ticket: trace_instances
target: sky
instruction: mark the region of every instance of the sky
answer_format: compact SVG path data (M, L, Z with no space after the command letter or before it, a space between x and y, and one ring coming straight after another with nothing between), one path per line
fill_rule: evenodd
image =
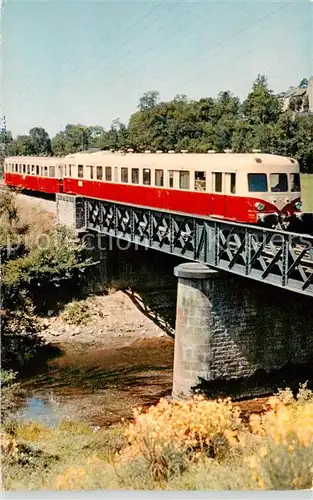
M4 0L2 40L2 115L6 115L7 127L14 135L27 133L33 126L42 126L52 136L70 123L110 127L111 121L119 117L124 124L137 109L140 96L148 90L158 90L162 101L170 100L177 94L185 94L191 99L217 95L220 90L230 90L241 99L245 98L258 74L265 74L268 78L269 87L276 92L286 91L289 86L299 84L302 78L313 76L313 1L249 1L145 1L103 1L77 0L65 1L45 0L29 1Z

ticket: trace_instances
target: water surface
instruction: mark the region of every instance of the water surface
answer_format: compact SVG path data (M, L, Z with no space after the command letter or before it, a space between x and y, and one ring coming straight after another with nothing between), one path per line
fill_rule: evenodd
M155 404L160 398L171 394L172 382L173 352L173 340L166 338L135 340L127 345L113 343L112 347L91 346L72 344L62 345L64 355L48 363L46 369L39 374L30 378L22 383L21 387L25 395L21 401L20 416L24 419L38 420L49 425L54 425L61 419L67 419L83 421L91 425L106 425L119 422L122 417L131 418L133 407Z

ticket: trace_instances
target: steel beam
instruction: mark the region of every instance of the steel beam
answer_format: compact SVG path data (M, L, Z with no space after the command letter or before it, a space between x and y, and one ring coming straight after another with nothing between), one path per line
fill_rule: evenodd
M217 270L221 270L313 297L313 236L299 234L228 222L211 218L207 218L156 210L95 199L83 198L86 230L95 231L193 261L201 262Z

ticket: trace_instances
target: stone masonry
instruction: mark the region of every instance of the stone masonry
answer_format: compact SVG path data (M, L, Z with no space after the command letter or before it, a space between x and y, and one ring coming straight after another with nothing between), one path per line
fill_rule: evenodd
M57 213L57 217L58 223L75 230L83 229L85 223L84 218L83 200L79 197L72 195L57 193L56 196Z
M313 302L311 298L296 295L276 288L221 274L197 263L184 263L175 268L175 274L178 278L173 385L173 396L177 397L189 395L192 387L196 387L202 379L206 381L236 379L253 375L260 369L270 372L283 367L289 363L302 365L313 361Z

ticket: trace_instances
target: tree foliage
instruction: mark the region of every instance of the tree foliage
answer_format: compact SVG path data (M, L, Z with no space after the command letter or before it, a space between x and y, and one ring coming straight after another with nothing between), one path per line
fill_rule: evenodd
M146 92L140 97L137 110L131 116L127 125L121 122L119 118L115 119L108 130L96 125L88 126L77 124L69 124L54 136L51 141L46 131L40 127L31 128L29 135L21 135L13 139L9 132L7 139L7 153L22 155L31 154L40 155L44 154L65 155L89 149L115 150L132 148L136 153L148 150L206 152L213 149L219 153L231 147L235 152L249 152L254 149L260 149L264 152L282 154L295 157L300 160L303 170L313 172L312 155L313 136L312 131L313 115L309 113L309 102L307 94L290 99L289 109L282 111L282 99L269 88L267 77L259 74L253 84L251 90L242 102L228 90L223 90L215 97L208 96L195 100L189 100L185 94L178 94L169 102L160 101L160 93L154 89ZM298 87L305 89L308 85L308 80L304 77Z

